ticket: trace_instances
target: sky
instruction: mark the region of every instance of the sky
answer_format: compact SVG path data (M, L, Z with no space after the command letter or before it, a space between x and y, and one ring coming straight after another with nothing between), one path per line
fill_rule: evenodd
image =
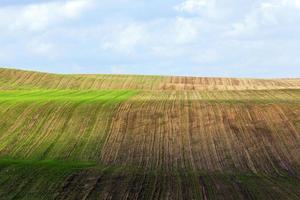
M220 77L237 77L276 78L283 77L300 78L300 0L162 0L59 0L0 0L0 66L7 67L57 73L132 74L176 75Z

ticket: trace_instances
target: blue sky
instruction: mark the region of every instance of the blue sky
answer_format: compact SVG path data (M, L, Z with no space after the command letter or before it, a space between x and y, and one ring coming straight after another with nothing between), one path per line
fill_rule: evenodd
M300 0L162 0L71 0L67 1L45 0L0 0L0 66L59 73L115 73L138 74L185 75L200 76L245 77L300 77Z

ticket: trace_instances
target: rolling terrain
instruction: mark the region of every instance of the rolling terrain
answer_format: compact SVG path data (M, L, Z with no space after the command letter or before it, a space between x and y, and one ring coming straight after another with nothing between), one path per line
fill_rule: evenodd
M0 199L300 199L300 79L251 79L142 76L128 75L62 75L0 68Z

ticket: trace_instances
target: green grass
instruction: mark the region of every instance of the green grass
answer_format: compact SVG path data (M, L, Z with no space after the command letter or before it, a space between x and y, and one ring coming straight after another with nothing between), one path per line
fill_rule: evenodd
M87 90L83 91L77 90L9 90L7 91L0 91L0 102L44 102L48 101L67 102L104 102L115 103L123 101L137 94L139 92L132 90L105 90L91 91Z
M0 122L0 147L1 155L17 158L40 159L89 160L95 160L99 153L102 144L105 139L107 132L106 128L110 122L112 113L119 103L123 102L137 94L137 91L127 90L113 90L91 91L67 90L22 90L18 91L0 91L0 115L4 116ZM23 134L29 130L30 134Z

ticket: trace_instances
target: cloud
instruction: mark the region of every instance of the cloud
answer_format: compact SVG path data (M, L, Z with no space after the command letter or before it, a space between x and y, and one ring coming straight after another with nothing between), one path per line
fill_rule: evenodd
M6 50L9 49L15 49L15 54L20 54L20 55L29 57L34 60L34 56L43 56L51 59L59 57L60 50L65 48L64 41L56 41L60 38L57 34L65 34L58 30L68 23L80 19L87 11L91 9L94 4L94 0L71 0L67 1L50 1L38 3L20 4L15 4L8 6L0 7L0 25L1 29L0 34L1 38L0 39L1 48ZM4 60L3 55L1 60Z
M96 31L101 36L102 46L104 50L111 51L121 54L132 55L142 51L146 53L154 54L159 56L159 54L164 55L171 55L179 51L174 49L176 48L191 44L199 39L198 37L200 33L201 23L195 18L177 17L173 19L156 20L147 22L133 22L131 21L118 24L107 24L106 27L102 27Z
M252 10L244 15L244 17L239 21L231 24L232 28L228 33L234 37L239 36L251 36L255 37L260 36L266 36L275 35L280 32L285 32L284 36L288 37L289 33L288 32L292 29L297 29L297 25L300 21L300 0L266 0L258 3L254 5ZM300 30L296 30L297 32Z
M204 0L187 0L175 6L175 10L179 11L188 12L196 12L200 11L204 8L207 8L213 5L214 3L214 1Z
M217 4L216 0L187 0L175 6L174 7L174 8L176 11L186 13L199 15L201 16L214 18L219 16L221 14L217 8Z
M4 7L0 8L0 27L6 27L8 30L13 31L19 30L38 31L44 30L52 25L56 25L66 20L70 20L75 19L81 16L84 12L92 7L93 1L91 0L73 0L71 1L57 1L42 3L24 5L12 6Z

